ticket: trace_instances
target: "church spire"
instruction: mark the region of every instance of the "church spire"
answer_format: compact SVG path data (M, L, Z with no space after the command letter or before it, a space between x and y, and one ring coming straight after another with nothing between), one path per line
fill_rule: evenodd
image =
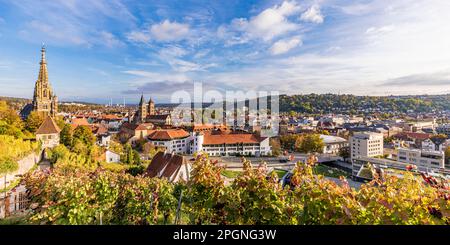
M41 50L41 60L40 64L43 65L41 64L46 64L45 52L46 52L45 44L43 42Z
M44 43L41 48L41 58L38 79L36 80L34 93L33 100L33 110L37 111L45 115L55 116L57 112L57 108L58 104L57 97L53 93L51 86L49 82L46 58L46 49Z
M46 49L44 44L43 43L41 50L41 58L39 74L37 82L36 81L37 85L47 85L48 83L48 74L46 58Z
M140 106L144 105L145 101L144 102L144 97L143 93L142 93L140 101L140 105L139 103Z

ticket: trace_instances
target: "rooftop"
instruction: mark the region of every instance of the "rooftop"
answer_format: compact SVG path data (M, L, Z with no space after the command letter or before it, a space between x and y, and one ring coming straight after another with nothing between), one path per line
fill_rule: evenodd
M50 116L47 116L44 121L36 132L36 135L43 134L57 134L61 131L57 125L54 121Z

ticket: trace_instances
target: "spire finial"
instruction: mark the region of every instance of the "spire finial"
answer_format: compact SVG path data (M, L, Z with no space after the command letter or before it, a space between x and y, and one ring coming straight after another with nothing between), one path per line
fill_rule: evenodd
M45 43L42 43L41 54L41 62L43 63L47 62L45 60L45 54L46 50Z

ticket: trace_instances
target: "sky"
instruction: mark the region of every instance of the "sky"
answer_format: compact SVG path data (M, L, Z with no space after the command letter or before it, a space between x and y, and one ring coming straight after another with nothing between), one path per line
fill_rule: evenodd
M0 0L0 96L31 98L38 73L41 45L45 42L50 82L60 100L105 103L112 99L114 103L136 103L142 93L160 103L170 101L171 94L178 90L192 91L194 82L202 82L204 90L213 89L220 91L277 91L281 94L331 93L369 95L439 94L450 92L450 0L293 0L289 1L269 0L203 0L163 0L159 1L105 0L9 0Z

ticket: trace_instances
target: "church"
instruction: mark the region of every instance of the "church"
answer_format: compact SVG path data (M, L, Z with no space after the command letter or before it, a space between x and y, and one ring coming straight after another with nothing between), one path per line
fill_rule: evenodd
M46 51L45 46L42 46L41 53L41 57L40 68L38 78L35 84L34 92L33 96L33 100L31 104L27 104L22 110L20 114L23 119L26 119L31 112L35 111L39 114L44 118L48 116L55 118L58 110L58 100L57 96L53 92L48 77L47 63L46 58Z

